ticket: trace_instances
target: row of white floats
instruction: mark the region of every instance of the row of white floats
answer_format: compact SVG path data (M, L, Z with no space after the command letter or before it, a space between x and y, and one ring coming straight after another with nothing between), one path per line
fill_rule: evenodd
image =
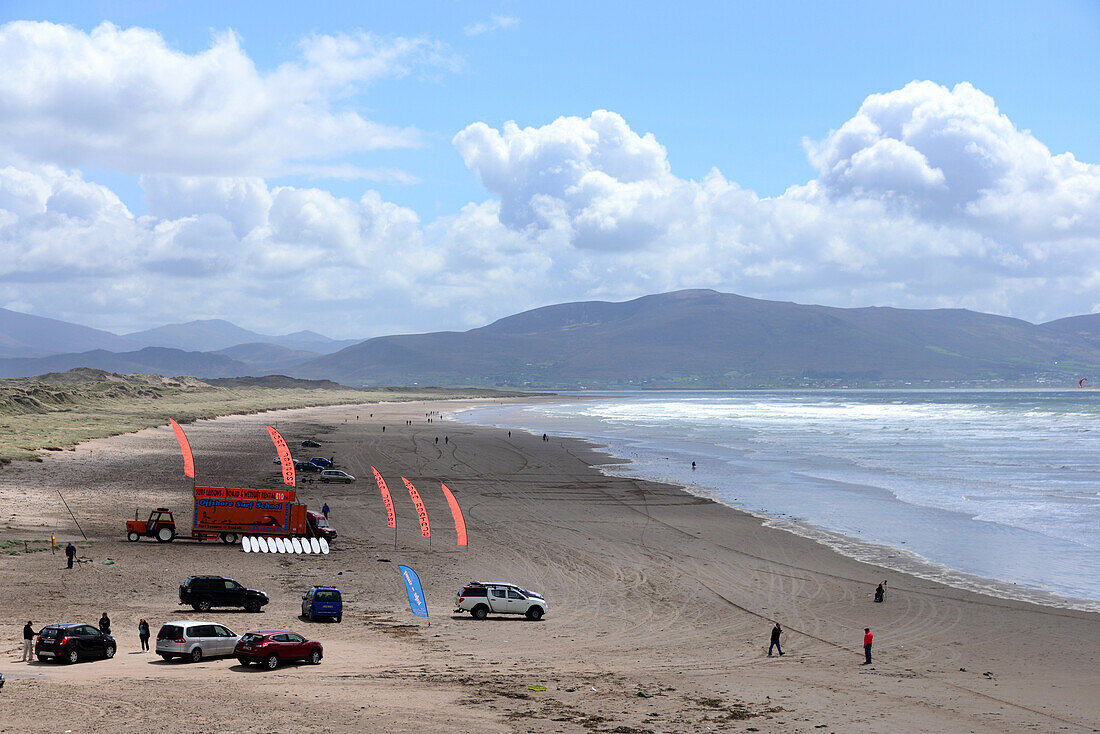
M330 550L328 542L325 538L286 538L278 537L246 536L241 539L243 552L280 553L309 554L328 554Z

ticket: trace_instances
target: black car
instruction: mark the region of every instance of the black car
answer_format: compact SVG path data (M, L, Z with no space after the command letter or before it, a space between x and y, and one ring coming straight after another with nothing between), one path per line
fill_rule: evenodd
M307 447L314 448L322 446L320 443L313 440L305 440L301 442L301 447Z
M296 471L303 472L321 472L321 467L313 463L296 460L294 460L294 467Z
M257 612L270 601L268 595L261 591L246 588L231 579L218 576L194 576L188 578L185 584L179 587L180 604L190 604L196 611L206 612L213 607L241 607L250 612Z
M75 663L81 660L98 657L105 658L113 658L117 648L116 642L111 635L103 633L93 625L71 623L45 626L39 633L35 647L35 653L38 660L43 662L53 660L68 663Z

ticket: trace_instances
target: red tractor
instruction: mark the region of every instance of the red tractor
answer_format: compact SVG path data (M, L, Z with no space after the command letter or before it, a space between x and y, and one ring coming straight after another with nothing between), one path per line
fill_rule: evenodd
M132 542L136 542L142 537L153 537L159 542L170 542L176 537L176 526L171 510L164 508L157 508L151 512L148 521L132 520L126 520L127 539Z

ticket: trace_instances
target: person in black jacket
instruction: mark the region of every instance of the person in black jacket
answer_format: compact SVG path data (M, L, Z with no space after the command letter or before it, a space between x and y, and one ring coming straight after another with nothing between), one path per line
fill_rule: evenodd
M33 642L34 638L37 634L32 627L32 623L29 619L23 629L23 656L20 661L32 662L33 656Z
M109 635L111 631L111 626L110 619L105 611L99 621L98 625L101 632Z
M148 651L149 649L150 628L148 623L143 617L139 622L138 626L139 638L142 651Z
M768 656L772 656L772 649L777 648L780 656L784 655L780 643L780 637L782 633L782 629L780 623L776 622L775 625L771 631L771 640L768 653Z
M72 570L76 554L76 548L70 540L66 548L65 552L67 559L67 568Z

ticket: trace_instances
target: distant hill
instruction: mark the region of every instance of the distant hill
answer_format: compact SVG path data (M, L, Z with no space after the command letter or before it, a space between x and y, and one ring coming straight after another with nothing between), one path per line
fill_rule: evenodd
M263 343L251 343L238 345L214 352L250 366L253 370L253 374L264 374L284 372L312 359L316 358L321 355L316 351L295 350L275 344Z
M99 349L81 353L53 355L35 358L14 358L0 359L0 378L27 377L48 373L65 372L74 368L89 368L122 374L139 373L149 373L211 377L232 377L249 375L255 372L254 368L223 355L199 352L186 352L181 350L151 347L135 351L118 353Z
M1067 328L1037 326L1021 320L957 309L911 310L888 308L847 309L760 300L706 290L690 290L644 297L623 303L585 302L550 306L518 314L470 331L379 337L302 364L292 374L333 379L345 384L380 385L386 384L497 385L549 388L586 387L724 387L843 383L1030 383L1046 380L1062 385L1085 369L1100 375L1100 345Z
M105 331L48 318L31 315L0 308L0 357L34 357L67 352L80 352L97 349L116 351L126 351L142 346L126 338Z
M193 351L212 352L246 344L267 343L298 351L310 351L320 354L327 354L358 342L355 340L334 340L311 331L301 331L282 336L264 335L240 327L222 319L210 319L162 326L125 335L127 340L145 346L162 347Z

